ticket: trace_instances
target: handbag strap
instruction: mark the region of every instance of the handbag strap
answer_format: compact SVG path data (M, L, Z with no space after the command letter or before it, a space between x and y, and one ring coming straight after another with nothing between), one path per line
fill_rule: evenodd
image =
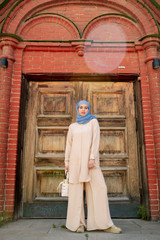
M69 181L69 172L67 171L65 171L65 173L67 181Z
M67 172L66 177L67 181L69 181L69 172Z
M60 182L57 188L57 189L59 192L60 194L61 188L61 184L62 186L63 182L64 181Z
M57 191L58 189L60 194L62 183L63 185L63 181L61 181L58 186L57 189ZM69 172L65 172L66 176L67 183L69 180Z

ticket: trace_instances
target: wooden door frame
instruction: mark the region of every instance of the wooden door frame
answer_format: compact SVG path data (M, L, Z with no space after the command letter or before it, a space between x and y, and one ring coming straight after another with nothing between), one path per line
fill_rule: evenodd
M140 188L140 204L146 206L149 213L149 200L148 193L147 176L145 154L144 134L143 127L142 107L141 100L141 86L138 74L101 74L103 75L95 74L74 74L27 74L22 76L21 95L20 107L18 136L17 159L16 183L15 202L15 218L19 218L22 217L22 212L23 190L22 182L23 176L23 147L24 135L26 123L26 111L28 100L28 86L30 81L37 81L41 82L50 81L88 81L93 82L91 81L102 82L100 81L109 82L133 82L134 90L135 109L136 123L137 139L138 159L140 183L139 190Z
M144 135L143 116L142 102L141 99L142 99L141 92L141 85L140 78L137 78L134 82L134 86L133 84L134 89L134 93L135 109L136 124L137 140L138 159L139 167L139 178L140 187L139 185L140 193L140 204L145 206L147 210L147 214L148 218L150 214L149 199L148 185L147 176L147 168L146 163L145 148Z
M22 217L22 209L23 191L23 148L24 138L24 134L26 127L26 116L25 118L28 100L29 86L29 81L25 78L24 74L22 77L21 84L21 93L20 106L19 119L18 136L17 155L17 161L16 178L15 197L15 202L14 215L15 219Z

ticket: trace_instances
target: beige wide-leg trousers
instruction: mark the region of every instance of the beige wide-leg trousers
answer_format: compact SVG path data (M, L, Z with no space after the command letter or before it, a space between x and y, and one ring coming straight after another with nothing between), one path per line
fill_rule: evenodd
M107 190L103 175L100 168L94 168L90 170L91 180L90 182L80 183L75 184L71 183L69 185L69 195L68 204L67 217L66 226L69 230L74 231L76 231L80 225L84 225L87 229L88 231L95 230L103 230L108 228L112 226L113 224L110 215L109 207L108 203ZM86 227L85 220L83 197L83 192L85 186L87 205L87 225Z

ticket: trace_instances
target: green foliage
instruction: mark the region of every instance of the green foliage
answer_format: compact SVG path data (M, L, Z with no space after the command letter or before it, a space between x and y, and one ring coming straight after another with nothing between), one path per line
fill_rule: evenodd
M140 219L146 220L147 218L147 210L145 206L143 205L141 206L140 206L137 212L137 214L142 218Z
M1 218L0 221L0 227L6 223L7 221L7 219L5 218Z
M85 236L88 240L89 235L87 234L85 234Z
M11 222L15 221L12 215L9 210L5 210L7 211L4 211L2 216L0 216L0 227L9 222Z
M61 228L65 228L66 230L66 226L65 225L61 225Z
M53 228L56 228L56 226L57 225L53 224Z

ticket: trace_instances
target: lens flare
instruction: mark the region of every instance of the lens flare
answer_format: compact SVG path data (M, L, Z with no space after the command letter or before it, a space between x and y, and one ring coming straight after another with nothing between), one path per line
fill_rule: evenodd
M114 71L120 64L124 58L126 53L126 35L120 24L116 23L102 23L98 25L91 29L87 35L86 40L91 40L93 41L92 46L91 48L86 48L84 56L85 61L87 65L91 70L92 71L98 73L106 73Z

